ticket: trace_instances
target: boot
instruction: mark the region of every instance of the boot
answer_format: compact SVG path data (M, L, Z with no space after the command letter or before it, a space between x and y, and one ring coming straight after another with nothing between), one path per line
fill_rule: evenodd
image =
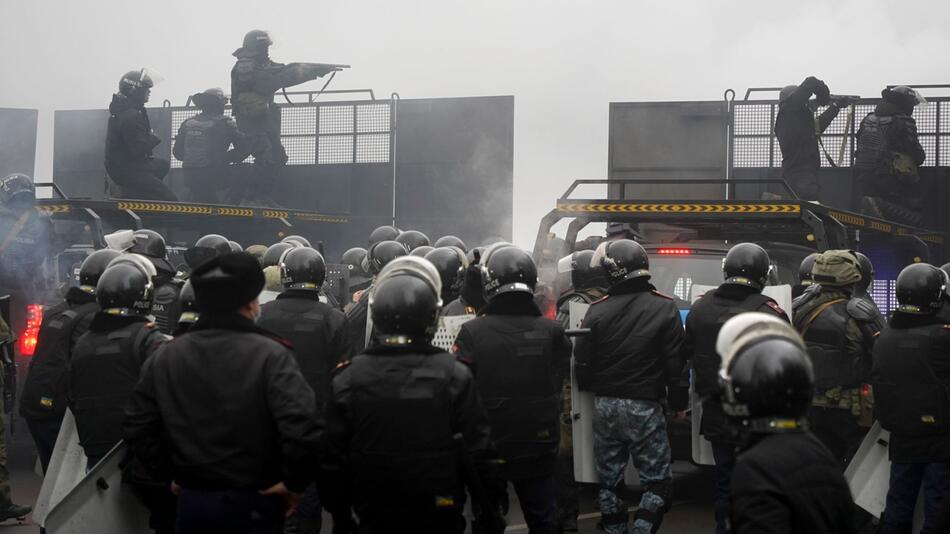
M12 519L16 519L19 521L23 521L32 510L30 506L19 505L11 503L9 507L5 510L0 512L0 522Z

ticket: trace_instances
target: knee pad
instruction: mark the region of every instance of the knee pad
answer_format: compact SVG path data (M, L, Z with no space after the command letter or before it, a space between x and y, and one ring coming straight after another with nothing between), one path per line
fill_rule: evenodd
M645 491L652 493L660 497L663 501L662 512L667 512L672 506L673 488L672 479L665 479L658 482L650 483L644 486Z

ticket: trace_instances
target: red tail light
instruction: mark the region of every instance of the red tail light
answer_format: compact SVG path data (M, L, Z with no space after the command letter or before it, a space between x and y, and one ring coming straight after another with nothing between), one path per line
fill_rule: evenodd
M38 339L38 335L43 318L43 310L41 305L37 304L30 304L26 306L26 327L19 339L19 351L21 355L28 356L33 356L34 354Z
M689 255L692 253L691 249L685 248L661 248L657 250L657 254L662 255Z
M555 320L557 312L556 302L549 302L544 312L544 317L551 320Z

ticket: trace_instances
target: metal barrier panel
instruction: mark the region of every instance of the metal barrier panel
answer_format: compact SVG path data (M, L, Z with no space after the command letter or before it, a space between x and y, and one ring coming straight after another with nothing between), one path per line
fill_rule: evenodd
M774 126L778 111L778 101L737 101L733 103L732 124L732 167L737 168L780 168L782 160L781 148L774 134ZM923 166L950 166L950 98L931 98L927 104L916 107L913 116L916 121L920 142L927 155ZM837 160L843 141L846 155L839 166L848 168L852 165L857 133L860 124L866 115L872 112L880 100L863 100L854 106L854 113L850 115L848 109L842 110L821 136L825 148L831 157ZM822 167L832 167L823 155L821 161ZM827 108L821 107L816 112L816 116Z
M0 108L0 176L18 172L27 174L32 177L34 173L36 145L37 123L38 111L30 109L6 109Z

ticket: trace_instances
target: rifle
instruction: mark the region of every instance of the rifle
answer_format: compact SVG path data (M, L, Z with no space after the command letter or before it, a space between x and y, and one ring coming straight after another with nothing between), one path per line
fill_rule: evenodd
M472 498L472 507L475 518L472 527L473 534L500 534L504 532L506 527L505 519L501 514L497 504L488 494L482 480L466 447L461 433L457 433L452 437L455 442L460 463L462 467L466 485Z
M834 103L837 107L842 108L850 106L855 104L860 101L861 97L856 95L836 95L832 94L834 95L830 95L830 101Z

